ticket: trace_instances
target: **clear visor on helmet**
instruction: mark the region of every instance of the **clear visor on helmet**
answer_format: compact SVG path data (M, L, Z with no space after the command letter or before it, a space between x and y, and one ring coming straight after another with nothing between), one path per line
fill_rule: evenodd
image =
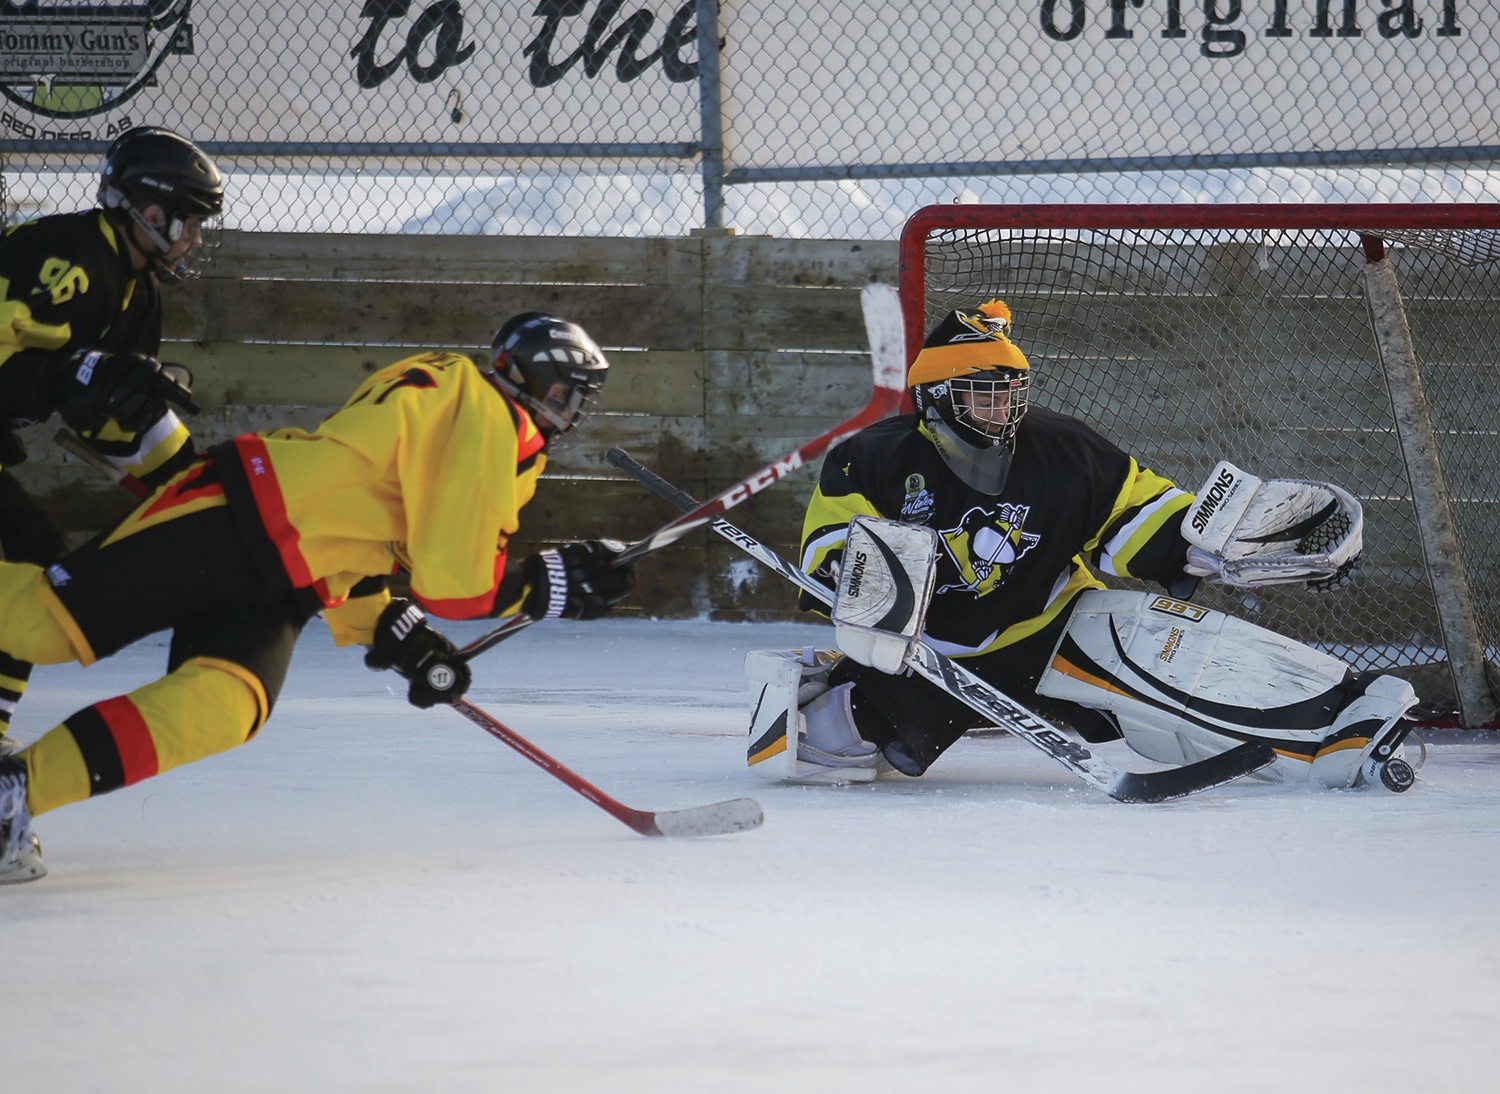
M949 380L947 384L955 422L989 438L1006 442L1013 437L1027 404L1030 373L1010 370L996 370Z
M582 424L585 419L585 411L597 403L597 390L588 385L579 384L571 385L559 382L553 385L541 402L541 412L560 430L569 430Z

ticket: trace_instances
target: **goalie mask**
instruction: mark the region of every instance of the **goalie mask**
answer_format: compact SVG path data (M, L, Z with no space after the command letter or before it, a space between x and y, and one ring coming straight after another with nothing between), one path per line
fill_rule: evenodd
M946 465L969 487L992 496L1000 494L1008 477L1017 429L1027 407L1030 378L1028 358L1008 338L1012 313L1002 301L992 300L971 311L962 309L950 312L928 336L908 374L914 404L926 430Z
M511 318L496 333L492 346L494 353L491 379L499 389L527 409L545 435L559 434L579 425L586 409L596 403L610 366L602 351L582 327L553 315L530 311Z
M172 131L154 127L136 127L119 136L105 152L97 198L102 208L124 212L157 250L150 260L159 278L168 283L196 278L207 265L217 242L217 223L223 207L224 181L215 164L194 142ZM154 219L150 211L154 206L159 211Z

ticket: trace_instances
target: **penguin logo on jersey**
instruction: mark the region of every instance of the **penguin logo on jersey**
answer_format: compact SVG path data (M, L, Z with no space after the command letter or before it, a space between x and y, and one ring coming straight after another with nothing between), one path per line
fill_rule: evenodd
M934 595L952 591L968 591L980 598L1005 582L1015 564L1038 544L1041 536L1025 533L1024 525L1030 511L1029 505L1001 505L997 511L975 506L966 512L955 527L941 530L941 534L948 557L960 576L960 582L942 585Z

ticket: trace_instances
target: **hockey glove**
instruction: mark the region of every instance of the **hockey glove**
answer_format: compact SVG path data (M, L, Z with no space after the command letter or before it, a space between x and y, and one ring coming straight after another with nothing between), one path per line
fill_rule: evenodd
M1362 506L1353 495L1331 483L1308 480L1278 479L1263 480L1221 460L1183 516L1182 534L1188 545L1184 573L1233 588L1252 588L1301 582L1321 591L1338 587L1353 577L1362 548Z
M430 627L421 606L410 600L393 599L382 613L376 625L374 641L365 657L366 666L376 670L393 669L409 681L408 700L415 707L426 709L440 703L451 704L465 693L471 682L471 671L466 663L453 657L457 650L451 641Z
M191 396L191 373L181 365L164 365L154 357L130 353L115 354L94 350L81 350L68 359L53 381L54 400L65 423L81 435L92 438L112 420L121 432L134 435L145 432L166 414L168 401L195 413L198 409Z
M615 561L627 546L616 540L589 540L539 552L525 560L524 570L529 589L524 605L524 611L534 619L557 618L588 620L599 618L631 592L636 585L636 563L632 561L616 566Z

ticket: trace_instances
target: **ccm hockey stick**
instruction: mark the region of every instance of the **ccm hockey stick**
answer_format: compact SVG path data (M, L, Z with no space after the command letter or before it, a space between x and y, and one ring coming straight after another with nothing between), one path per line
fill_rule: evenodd
M1246 742L1216 756L1180 767L1146 773L1122 771L1096 756L1076 740L921 640L906 662L911 670L988 718L997 725L1049 755L1084 780L1120 802L1153 803L1180 798L1230 781L1273 763L1275 756L1270 747L1261 742ZM827 606L832 604L832 591L720 516L709 520L714 531ZM695 504L691 496L663 480L617 447L611 449L607 458L613 464L683 510Z
M680 810L655 812L636 809L625 805L604 792L467 700L460 698L452 704L460 714L640 834L650 837L695 837L727 834L754 829L763 823L763 813L758 803L751 799L743 798Z
M861 303L872 362L874 389L867 405L859 413L772 462L702 504L694 502L687 511L644 538L629 545L616 561L619 565L671 545L721 513L737 505L825 453L831 447L897 409L906 392L904 324L897 290L883 283L870 283L861 290ZM466 662L529 626L535 620L519 612L457 651L458 658Z
M905 336L899 296L893 287L878 282L865 285L861 291L861 304L869 343L875 388L867 405L859 413L762 468L707 501L687 507L687 511L648 536L629 546L619 559L626 562L669 545L709 522L711 518L745 501L827 451L831 447L877 421L899 407L906 391Z

